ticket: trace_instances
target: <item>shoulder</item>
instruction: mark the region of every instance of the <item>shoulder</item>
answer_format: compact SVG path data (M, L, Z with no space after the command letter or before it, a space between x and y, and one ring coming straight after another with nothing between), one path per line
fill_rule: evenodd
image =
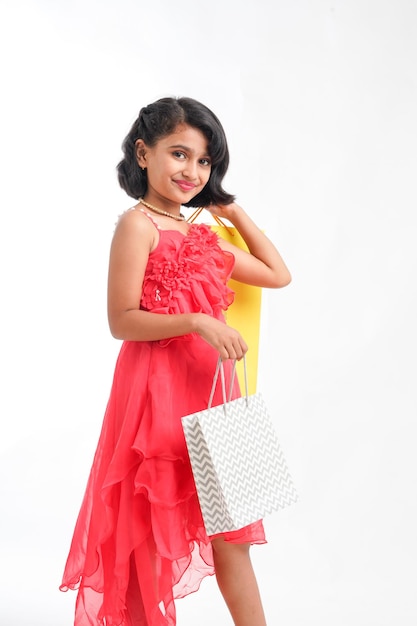
M136 228L150 231L157 227L154 221L143 211L135 206L133 206L120 214L116 223L116 228L119 228L121 226L128 225L133 228Z
M158 230L152 221L141 211L133 207L132 207L121 214L117 220L113 237L113 242L137 240L135 241L141 241L142 244L149 244L149 249L153 248L158 237Z
M118 231L132 231L137 234L150 235L157 233L157 226L145 213L135 207L132 207L121 214L116 222L115 233Z

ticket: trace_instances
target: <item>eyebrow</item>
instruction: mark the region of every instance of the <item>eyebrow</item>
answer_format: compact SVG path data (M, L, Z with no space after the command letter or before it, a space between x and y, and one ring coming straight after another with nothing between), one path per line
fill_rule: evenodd
M194 150L189 147L182 144L176 144L169 146L169 149L181 149L183 150L194 154L195 152ZM210 156L208 152L207 152L202 155L204 156Z

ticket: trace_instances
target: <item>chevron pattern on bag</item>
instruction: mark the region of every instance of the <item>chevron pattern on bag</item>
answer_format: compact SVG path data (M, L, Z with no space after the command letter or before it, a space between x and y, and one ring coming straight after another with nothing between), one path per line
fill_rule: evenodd
M239 529L297 501L298 497L268 411L261 394L257 393L248 397L244 397L182 418L182 423L206 530L208 535Z

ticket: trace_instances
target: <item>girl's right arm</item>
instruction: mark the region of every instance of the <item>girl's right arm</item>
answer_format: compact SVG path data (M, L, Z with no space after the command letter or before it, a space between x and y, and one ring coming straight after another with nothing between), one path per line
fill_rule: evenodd
M108 279L108 317L111 333L117 339L133 341L154 341L176 337L192 333L197 333L218 351L222 359L233 358L241 359L247 350L246 344L238 331L207 315L200 313L172 314L160 314L144 311L139 309L145 271L149 255L156 243L155 239L158 235L156 229L144 215L137 211L128 211L120 219L116 227L111 246Z

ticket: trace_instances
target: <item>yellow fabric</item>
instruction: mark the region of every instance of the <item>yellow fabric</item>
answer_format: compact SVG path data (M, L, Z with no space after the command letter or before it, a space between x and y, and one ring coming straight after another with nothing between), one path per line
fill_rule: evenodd
M256 393L259 347L261 302L261 288L230 280L229 283L230 288L235 292L235 299L233 303L229 308L226 314L227 323L238 330L249 347L246 359L246 363L248 383L248 393L252 394ZM235 228L217 224L210 226L219 236L244 250L248 249L243 239ZM243 361L237 363L237 372L242 393L244 389L244 378Z

